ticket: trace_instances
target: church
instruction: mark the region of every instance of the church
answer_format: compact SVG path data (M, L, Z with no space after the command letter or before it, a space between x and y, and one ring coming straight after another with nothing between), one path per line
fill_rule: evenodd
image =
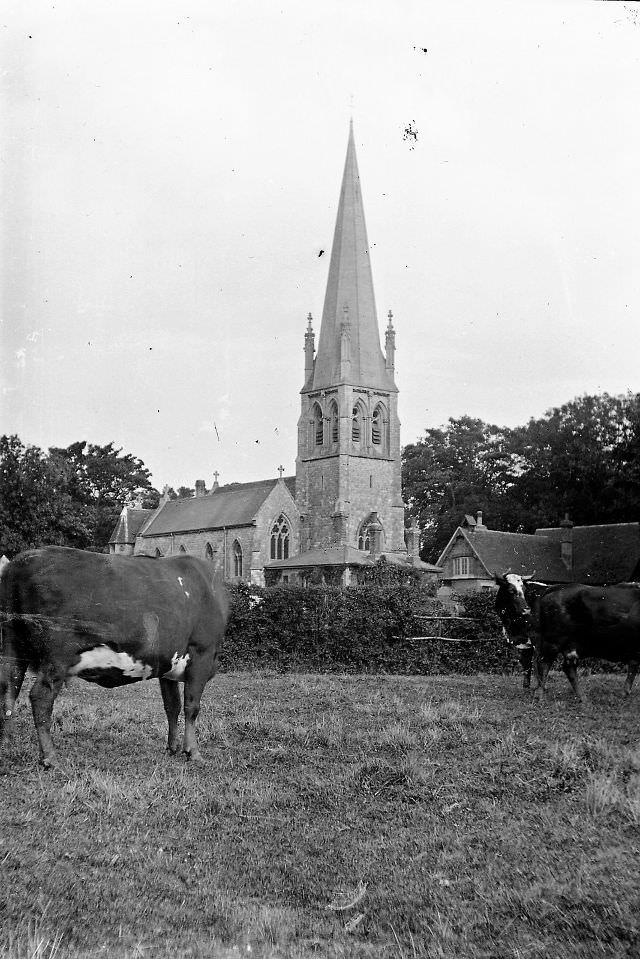
M295 476L282 476L255 482L218 485L217 476L210 491L200 479L193 498L170 500L165 493L155 511L125 506L109 542L109 551L159 556L181 551L204 557L223 572L225 579L259 584L324 582L347 585L361 581L366 568L380 559L436 577L438 569L419 560L419 530L415 523L406 529L401 489L401 449L395 378L395 334L391 310L385 332L385 353L381 348L361 189L351 122L317 349L310 313L304 339L304 371Z

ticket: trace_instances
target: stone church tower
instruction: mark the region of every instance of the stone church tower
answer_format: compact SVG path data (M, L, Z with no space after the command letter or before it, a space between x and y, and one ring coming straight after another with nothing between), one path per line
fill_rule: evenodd
M385 356L381 350L362 197L351 123L317 352L310 314L305 340L305 380L301 395L301 414L298 425L298 452L296 462L296 502L301 514L300 551L345 546L369 551L406 554L404 534L404 506L401 495L400 425L397 410L397 389L394 378L395 334L390 311L385 340Z

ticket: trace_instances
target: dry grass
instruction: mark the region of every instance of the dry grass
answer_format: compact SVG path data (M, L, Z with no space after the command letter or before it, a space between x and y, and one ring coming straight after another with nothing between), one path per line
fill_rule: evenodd
M580 707L558 680L545 706L532 703L513 678L477 677L286 676L264 673L221 675L210 687L200 721L200 740L208 765L203 769L164 756L164 719L158 690L153 684L109 692L76 682L63 694L55 715L60 767L46 774L37 767L35 740L26 696L20 700L15 733L0 764L0 959L78 959L82 957L218 957L402 959L523 959L640 956L640 924L637 907L640 884L640 750L637 736L640 696L623 701L619 676L588 679L589 702Z

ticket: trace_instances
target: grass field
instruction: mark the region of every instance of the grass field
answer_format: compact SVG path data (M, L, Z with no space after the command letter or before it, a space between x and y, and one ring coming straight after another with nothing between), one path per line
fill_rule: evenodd
M107 692L75 680L61 695L55 714L60 767L47 773L39 768L28 697L21 697L15 731L0 763L0 955L3 959L93 956L126 957L435 957L640 957L640 691L624 701L621 676L594 676L583 680L588 702L578 705L562 675L552 674L547 704L532 704L515 677L399 677L231 673L217 677L206 692L199 727L206 768L163 756L165 725L158 687L152 683Z

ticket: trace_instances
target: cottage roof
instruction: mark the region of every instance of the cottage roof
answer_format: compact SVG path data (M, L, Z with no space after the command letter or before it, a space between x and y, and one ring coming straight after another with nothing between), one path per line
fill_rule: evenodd
M145 524L155 511L151 509L138 509L125 506L122 511L112 534L109 540L109 544L125 545L133 545L137 535Z
M460 530L490 577L495 573L501 573L510 568L512 572L528 576L536 571L536 575L559 583L571 581L572 577L560 557L559 545L544 537L533 534L523 534L489 530L476 530L468 535L464 530Z
M637 578L640 559L640 523L622 523L585 526L574 526L571 531L573 555L573 567L571 578L575 582L601 584L627 581ZM557 550L563 532L562 528L542 528L535 531L537 535L542 536L553 542Z
M144 538L175 533L251 525L258 511L269 495L280 481L276 478L248 483L240 483L221 486L203 496L181 499L170 500L162 505L155 516L141 534ZM295 497L295 477L291 476L283 480L290 494Z
M336 384L341 381L341 340L345 326L350 344L351 369L349 383L395 390L392 376L387 370L380 344L370 258L353 132L351 123L346 158L335 228L317 353L312 378L305 388L316 389Z

